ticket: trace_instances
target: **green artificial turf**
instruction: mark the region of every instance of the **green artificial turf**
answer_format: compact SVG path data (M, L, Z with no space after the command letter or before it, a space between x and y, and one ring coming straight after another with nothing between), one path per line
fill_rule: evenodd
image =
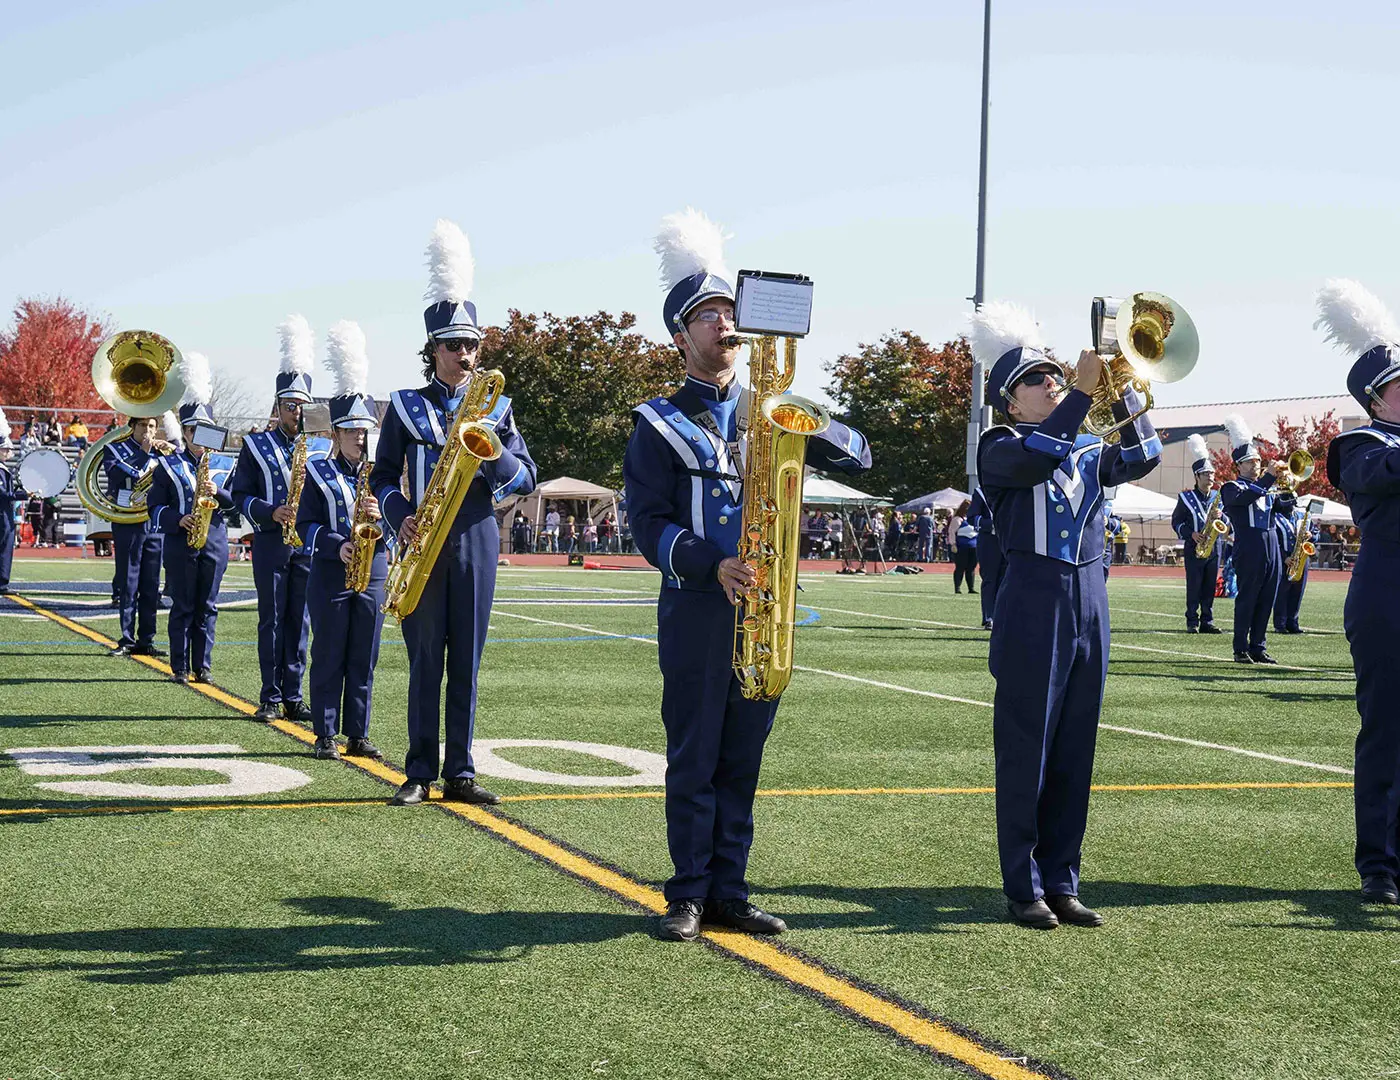
M380 809L387 788L128 660L116 660L49 621L0 617L4 747L237 744L239 758L299 770L309 783L233 802L365 801L348 807L8 817L0 994L18 1037L0 1042L0 1076L398 1076L433 1070L505 1076L952 1076L950 1069L710 950L652 942L643 916L486 835L431 810ZM1082 894L1109 917L1103 930L1032 934L1003 919L990 794L774 795L758 799L751 875L756 901L788 918L790 945L1079 1078L1372 1077L1400 1070L1400 916L1358 903L1349 789L1097 791L1092 799ZM800 632L797 672L764 755L763 789L990 787L992 683L977 596L954 596L944 574L806 579L800 601L816 618ZM1294 670L1234 666L1229 636L1185 636L1180 581L1114 577L1110 583L1114 643L1103 723L1295 760L1303 765L1119 731L1100 731L1095 782L1110 785L1346 781L1357 724L1349 657L1340 628L1344 583L1311 582L1302 611L1310 635L1270 638L1271 651ZM481 679L477 736L604 743L662 753L652 574L502 569ZM669 872L660 799L507 802L505 814L655 885ZM403 762L407 666L398 628L385 625L371 734L392 761ZM257 700L256 613L245 606L220 613L214 680L245 699ZM122 801L61 794L0 756L0 808L102 806ZM559 748L511 747L499 756L533 769L618 778L627 767ZM19 562L17 580L102 580L102 562ZM219 783L205 770L144 768L110 776L126 783ZM538 785L482 775L505 795L646 790ZM250 587L250 568L232 563L225 587ZM89 626L112 635L110 609L95 607ZM1229 630L1231 602L1216 601L1216 621Z

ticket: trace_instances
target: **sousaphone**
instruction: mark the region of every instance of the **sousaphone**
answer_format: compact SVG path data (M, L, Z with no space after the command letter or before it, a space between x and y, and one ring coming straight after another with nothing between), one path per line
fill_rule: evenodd
M99 346L92 363L92 375L95 390L109 408L132 417L157 417L178 405L185 388L178 372L182 354L166 337L150 331L128 330L112 335ZM123 506L110 499L101 488L101 468L105 447L131 436L129 428L115 428L89 447L81 458L76 481L76 491L83 506L92 513L113 523L134 524L148 520L145 502L146 485L139 485L130 506Z

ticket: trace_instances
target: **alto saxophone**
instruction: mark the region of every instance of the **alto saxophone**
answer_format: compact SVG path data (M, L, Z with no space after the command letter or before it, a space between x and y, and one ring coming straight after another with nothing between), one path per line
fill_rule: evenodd
M1310 507L1306 509L1297 531L1293 552L1289 557L1286 569L1287 580L1293 583L1300 582L1306 572L1308 559L1316 552L1316 547L1309 535L1311 511Z
M1227 532L1227 526L1223 520L1220 505L1221 492L1217 487L1207 508L1202 539L1196 544L1196 559L1205 560L1209 558L1218 539Z
M283 544L297 549L302 546L302 541L296 528L296 517L304 485L308 455L307 439L304 432L299 432L293 446L290 468L290 487L286 507L291 510L293 516L282 525Z
M377 545L383 534L382 528L362 511L364 500L370 496L369 479L372 463L367 460L361 464L356 487L354 515L352 521L350 541L353 547L350 559L346 566L346 586L348 590L359 593L365 592L369 584Z
M755 571L756 580L736 608L736 631L733 664L744 697L754 700L776 701L792 678L800 519L807 438L825 431L831 422L826 410L817 403L787 393L795 374L796 338L784 338L784 364L778 369L776 337L749 338L751 395L739 557Z
M213 513L218 504L216 498L204 494L204 486L210 480L209 461L210 452L206 449L201 456L196 474L193 516L195 525L188 531L187 540L188 546L193 549L202 549L207 541Z
M417 524L417 536L401 549L388 573L382 610L400 620L413 612L480 463L497 459L504 449L497 434L480 420L493 410L504 388L504 375L497 369L474 373L466 388L441 455L414 514Z

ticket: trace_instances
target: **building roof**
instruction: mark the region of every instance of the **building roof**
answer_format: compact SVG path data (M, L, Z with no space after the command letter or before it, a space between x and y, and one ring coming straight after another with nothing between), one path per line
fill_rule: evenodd
M1283 415L1290 423L1300 424L1309 417L1321 417L1329 411L1333 412L1343 430L1366 423L1367 419L1361 406L1349 395L1294 397L1204 404L1154 407L1150 414L1153 424L1163 436L1164 441L1184 438L1192 432L1204 433L1222 428L1224 416L1232 412L1240 414L1256 435L1269 437L1276 431L1276 419Z

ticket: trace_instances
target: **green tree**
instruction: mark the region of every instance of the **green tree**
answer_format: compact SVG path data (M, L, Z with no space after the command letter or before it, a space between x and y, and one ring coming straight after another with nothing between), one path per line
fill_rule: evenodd
M965 446L971 388L972 354L966 337L960 337L935 348L913 331L891 331L874 344L861 344L857 353L842 355L825 367L833 378L826 390L844 419L867 435L872 447L873 468L858 480L861 488L903 501L946 486L961 487L966 483Z
M636 319L631 313L559 317L549 314L524 314L512 308L506 327L488 329L483 346L483 364L503 370L519 427L538 465L541 481L564 475L620 489L624 451L633 428L631 409L653 396L673 392L681 382L684 367L675 348L654 342L634 330Z

